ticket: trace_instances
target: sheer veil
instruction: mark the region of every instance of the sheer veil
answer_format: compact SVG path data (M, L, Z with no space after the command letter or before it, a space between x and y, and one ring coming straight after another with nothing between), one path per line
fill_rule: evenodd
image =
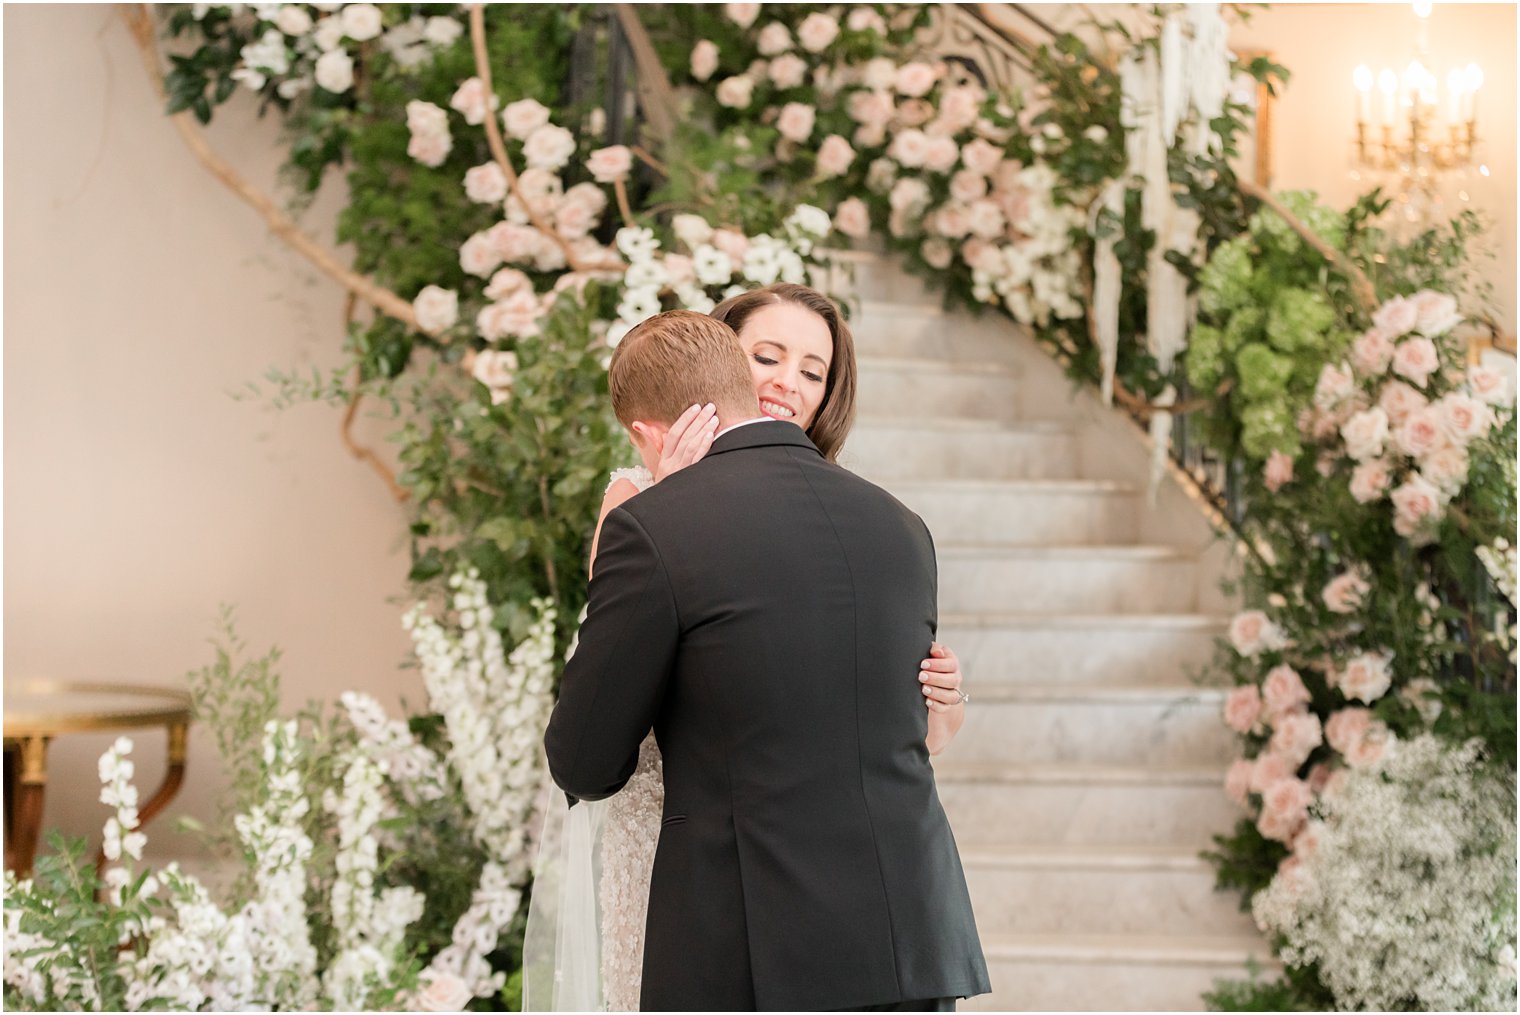
M546 803L524 940L522 1012L600 1011L605 1009L601 972L601 930L600 895L602 834L607 801L579 801L572 807L546 774Z

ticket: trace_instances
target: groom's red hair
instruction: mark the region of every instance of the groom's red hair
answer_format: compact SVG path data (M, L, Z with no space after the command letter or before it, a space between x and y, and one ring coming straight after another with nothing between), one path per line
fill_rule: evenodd
M609 369L609 389L615 413L624 426L630 426L635 420L670 425L691 405L713 402L721 419L740 420L760 415L751 372L735 332L727 325L703 314L685 310L673 310L651 317L633 328L614 350Z

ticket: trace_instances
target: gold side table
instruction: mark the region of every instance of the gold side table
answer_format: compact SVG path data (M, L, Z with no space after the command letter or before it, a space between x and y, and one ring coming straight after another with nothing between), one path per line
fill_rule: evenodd
M188 728L191 717L191 698L188 691L126 684L89 683L19 678L4 682L5 866L22 879L30 874L37 847L47 778L47 748L52 739L69 733L122 731L163 726L168 730L167 772L155 794L139 808L140 825L144 825L167 805L182 784L186 764ZM97 868L103 867L104 854L97 854Z

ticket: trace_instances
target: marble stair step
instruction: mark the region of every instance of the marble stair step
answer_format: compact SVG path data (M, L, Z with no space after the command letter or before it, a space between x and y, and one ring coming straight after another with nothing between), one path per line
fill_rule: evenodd
M923 279L906 271L897 258L885 256L873 250L853 249L819 250L820 255L835 265L834 293L849 296L856 306L863 301L897 299L912 303L921 303L939 307L943 297L931 291Z
M993 988L992 993L960 1002L960 1011L1203 1011L1203 993L1212 989L1217 978L1245 978L1249 960L1274 970L1279 967L1259 935L1079 935L1003 934L982 937Z
M1018 377L1007 364L991 362L948 363L940 360L861 357L858 366L857 411L863 415L941 415L1010 421L1017 420L1020 414Z
M985 611L958 613L941 610L938 638L955 650L969 681L976 687L999 684L1121 687L1188 683L1212 657L1216 639L1225 634L1228 617L1200 614L993 613Z
M1165 766L1216 765L1222 769L1238 754L1238 741L1221 720L1224 689L1177 686L1144 687L1060 686L980 683L968 678L968 691L972 696L962 730L943 756L947 761L974 763Z
M1239 893L1216 891L1214 870L1192 850L1155 847L970 847L961 851L980 934L1250 934L1256 929L1250 916L1239 909Z
M857 355L863 360L873 357L892 357L952 362L980 359L1011 363L1019 363L1019 348L1010 342L1009 321L993 313L979 318L944 310L939 300L915 301L908 295L889 294L886 298L861 300L850 324Z
M963 547L952 545L938 548L940 610L945 613L1083 610L1092 613L1179 613L1196 607L1197 559L1171 546L1129 545L1010 547Z
M951 416L915 418L903 413L859 417L839 460L842 465L878 484L904 479L1065 479L1080 476L1080 437L1070 424L1043 421L1025 422L958 418Z
M1231 829L1240 815L1223 791L1224 765L1151 767L1084 765L1069 763L1039 764L974 763L955 760L953 748L934 760L938 793L960 845L1143 845L1203 849L1212 845L1212 835Z
M940 548L958 545L1022 546L1088 544L1133 544L1138 536L1140 501L1137 486L1124 481L1079 479L1072 480L936 480L892 482L885 488L922 517Z

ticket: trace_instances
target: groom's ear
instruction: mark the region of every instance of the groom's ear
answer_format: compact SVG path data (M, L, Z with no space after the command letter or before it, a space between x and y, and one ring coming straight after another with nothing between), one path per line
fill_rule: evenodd
M635 421L629 425L636 446L647 446L656 454L662 453L665 429L640 421Z

